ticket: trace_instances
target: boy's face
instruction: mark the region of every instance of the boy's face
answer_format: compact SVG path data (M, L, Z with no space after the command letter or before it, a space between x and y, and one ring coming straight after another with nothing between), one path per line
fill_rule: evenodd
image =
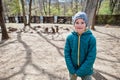
M84 20L82 19L77 19L75 22L74 27L75 25L75 30L80 34L81 34L85 31L86 27L86 24Z

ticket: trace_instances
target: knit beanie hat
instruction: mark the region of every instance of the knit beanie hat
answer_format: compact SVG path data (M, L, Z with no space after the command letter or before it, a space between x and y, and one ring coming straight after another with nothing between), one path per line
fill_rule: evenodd
M73 16L73 22L74 24L76 20L79 19L83 19L85 21L86 25L87 28L88 22L87 14L84 12L79 12L77 13Z

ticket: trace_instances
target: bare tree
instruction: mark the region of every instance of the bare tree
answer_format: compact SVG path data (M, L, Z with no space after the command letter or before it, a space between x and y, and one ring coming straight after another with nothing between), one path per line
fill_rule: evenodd
M4 40L9 39L9 38L6 28L4 20L4 12L2 4L2 0L0 0L0 23L2 34L2 40Z
M101 6L101 4L103 0L99 0L97 7L96 15L97 14L99 13L99 10Z
M47 1L43 0L42 3L43 1L43 9L46 16L47 14L45 2Z
M83 10L82 8L82 10L86 12L88 16L88 23L89 29L91 25L92 26L91 29L95 30L93 23L94 23L95 19L95 18L97 7L99 0L86 0L82 1Z
M49 0L49 17L51 13L50 6L51 8L51 0Z
M65 17L66 11L66 3L65 1L63 7L64 5L64 10L63 13Z
M75 11L77 14L78 10L78 0L75 0Z
M30 0L29 5L29 20L28 25L31 26L30 24L31 22L31 10L32 4L32 0Z
M57 0L57 3L58 7L57 5L58 11L59 14L60 12L60 7L59 0Z
M92 30L95 30L94 24L95 25L96 14L97 10L98 3L97 1L96 5L93 15L93 17L91 27ZM100 0L98 0L98 1L99 1Z
M24 31L27 25L27 20L25 16L26 14L25 13L24 0L21 0L22 8L23 15L24 27L23 29Z
M74 13L73 6L73 0L71 0L71 5L72 13Z
M110 5L109 3L111 14L112 14L114 10L116 2L118 1L116 0L110 0Z
M24 26L23 30L25 31L27 25L30 27L31 19L31 12L32 0L30 0L29 5L29 17L28 24L27 22L25 10L24 5L24 0L21 0L22 8L23 14Z
M4 16L8 16L9 12L8 14L9 11L8 6L8 1L4 0L1 2L3 3L4 15Z
M42 11L43 7L42 5L43 1L41 0L38 1L39 7L39 9L42 16L43 14L43 9Z
M110 5L109 3L111 14L115 14L113 13L117 14L120 14L120 0L110 0Z

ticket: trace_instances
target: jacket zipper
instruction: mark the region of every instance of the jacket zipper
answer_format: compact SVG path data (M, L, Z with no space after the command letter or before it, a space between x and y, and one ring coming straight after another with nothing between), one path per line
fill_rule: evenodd
M77 55L78 59L78 66L80 66L80 35L78 35L78 57Z

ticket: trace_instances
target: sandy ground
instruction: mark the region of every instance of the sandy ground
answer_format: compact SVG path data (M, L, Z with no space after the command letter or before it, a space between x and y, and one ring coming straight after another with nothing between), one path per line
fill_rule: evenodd
M63 51L64 47L65 39L68 33L69 33L73 30L72 25L65 24L32 24L32 26L35 26L40 25L41 27L42 28L37 28L37 30L32 30L26 29L28 30L24 33L25 32L19 32L19 30L16 32L9 33L10 39L6 41L2 42L1 40L0 45L0 80L69 80L69 75L65 64ZM95 72L93 75L93 80L120 80L120 26L111 26L107 28L104 26L96 26L96 31L92 31L93 33L96 37L97 41L97 58L94 66ZM51 27L56 25L60 26L59 27L59 33L54 34L48 33L50 34L44 33L44 27ZM6 24L7 27L15 27L19 29L23 27L23 24L15 24L9 23L11 24ZM82 80L79 77L78 80ZM1 38L1 34L0 32L0 36Z

